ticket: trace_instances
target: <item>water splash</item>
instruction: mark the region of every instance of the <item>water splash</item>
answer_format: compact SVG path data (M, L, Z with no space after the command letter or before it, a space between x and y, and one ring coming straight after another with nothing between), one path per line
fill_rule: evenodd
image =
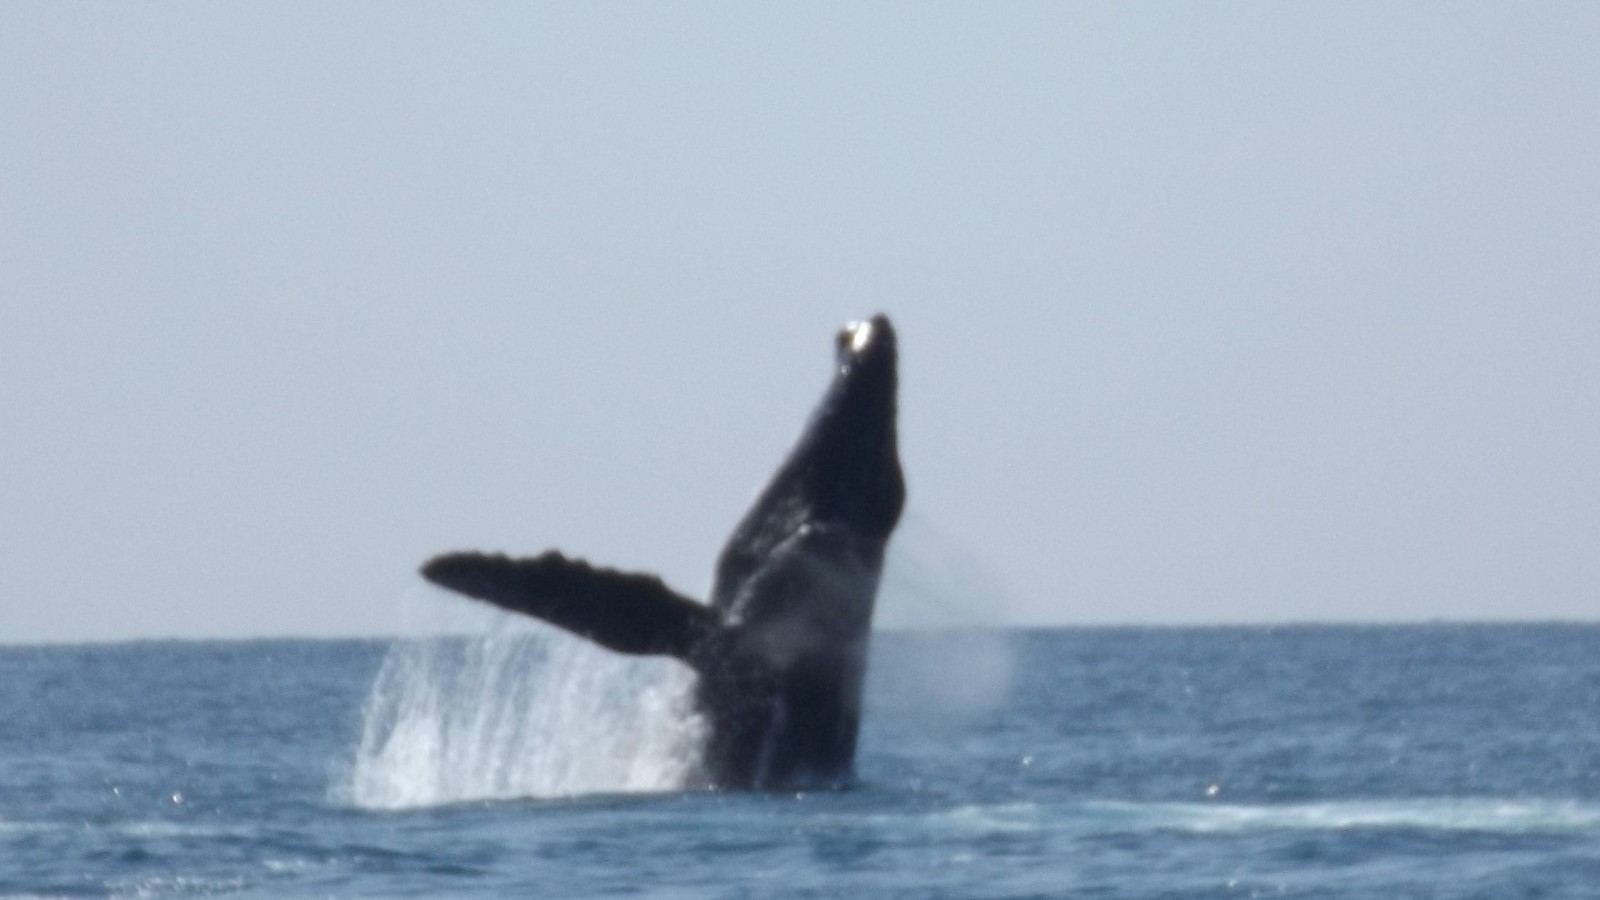
M674 661L617 656L544 626L514 626L507 620L483 637L404 640L394 644L382 665L364 709L363 732L342 798L357 807L391 809L437 805L471 800L673 790L684 786L696 767L705 730L692 705L693 674Z

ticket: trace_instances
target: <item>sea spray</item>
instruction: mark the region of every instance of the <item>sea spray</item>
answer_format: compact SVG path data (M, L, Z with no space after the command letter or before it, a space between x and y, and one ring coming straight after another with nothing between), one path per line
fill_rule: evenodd
M880 629L917 633L917 639L892 656L876 655L869 671L879 712L931 720L957 720L988 711L1003 703L1013 684L1014 651L1003 628L1010 624L1007 596L999 578L973 553L926 518L908 512L891 546L879 590L876 621Z
M346 800L357 807L394 809L486 799L673 790L684 786L695 769L705 730L692 705L693 674L671 660L619 656L543 626L504 622L484 636L398 640L387 653L364 707L362 734L349 776Z

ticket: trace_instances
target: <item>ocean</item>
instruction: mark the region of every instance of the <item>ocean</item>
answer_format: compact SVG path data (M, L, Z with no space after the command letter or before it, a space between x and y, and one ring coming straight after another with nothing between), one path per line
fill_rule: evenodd
M622 659L535 625L506 624L483 637L396 641L165 642L0 648L0 896L601 897L1600 898L1600 625L1435 625L886 632L876 636L854 789L747 794L679 791L701 734L686 701L689 678L671 661Z

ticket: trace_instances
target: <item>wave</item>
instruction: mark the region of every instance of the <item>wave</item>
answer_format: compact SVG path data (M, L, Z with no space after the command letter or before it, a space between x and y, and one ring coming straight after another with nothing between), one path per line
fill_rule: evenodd
M1351 800L1275 805L1268 804L1091 802L1084 805L1084 812L1140 830L1165 830L1200 834L1281 831L1423 830L1449 832L1522 833L1588 832L1600 826L1600 806L1565 800L1473 798L1426 798L1401 800Z
M232 837L243 837L255 834L252 827L242 825L234 827L218 824L182 822L162 819L135 819L104 822L88 821L74 817L54 820L0 820L0 834L33 835L60 833L110 836L123 839L166 839Z
M683 787L697 763L705 730L692 705L693 673L672 661L618 656L538 624L511 624L509 618L489 634L472 638L438 638L401 641L390 647L364 708L362 736L346 782L335 790L336 798L363 809L400 809L491 799L667 791Z
M989 804L964 804L940 809L859 815L844 813L826 817L833 825L985 835L1052 833L1077 837L1158 833L1196 835L1262 834L1276 832L1320 832L1409 831L1499 834L1600 834L1600 805L1561 800L1478 798L1432 798L1400 800L1349 800L1291 804L1168 803L1102 800L1062 803L1008 802Z
M243 876L214 877L183 875L154 875L107 882L111 897L192 896L234 893L244 889L249 885Z

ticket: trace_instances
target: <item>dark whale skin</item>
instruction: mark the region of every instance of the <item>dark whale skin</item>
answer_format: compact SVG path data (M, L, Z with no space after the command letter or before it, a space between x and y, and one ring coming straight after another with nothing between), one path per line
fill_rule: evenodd
M422 575L437 584L510 610L540 618L617 652L672 656L690 665L698 675L694 699L709 728L698 780L705 787L724 789L785 789L847 785L852 780L873 609L886 546L904 505L905 486L897 451L897 335L882 314L838 333L834 379L790 454L734 530L719 556L709 606L682 596L654 576L595 568L554 551L524 560L469 552L437 556L422 567Z

